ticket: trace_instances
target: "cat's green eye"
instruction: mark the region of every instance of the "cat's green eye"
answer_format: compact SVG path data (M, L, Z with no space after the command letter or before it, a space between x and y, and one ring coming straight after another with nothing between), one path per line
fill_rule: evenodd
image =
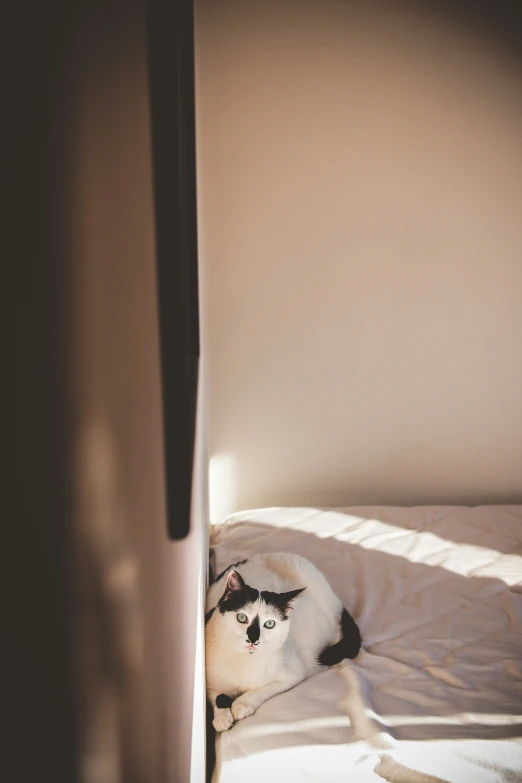
M273 628L275 625L275 621L270 619L271 620L267 620L264 624L264 628L265 627L269 629Z
M237 615L237 620L241 623L246 623L248 619L245 613L240 613L238 614Z

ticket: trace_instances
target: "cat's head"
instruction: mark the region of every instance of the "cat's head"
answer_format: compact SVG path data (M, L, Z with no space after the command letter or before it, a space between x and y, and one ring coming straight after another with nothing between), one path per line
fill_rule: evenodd
M245 651L246 654L274 653L283 646L289 633L289 613L295 600L305 588L298 589L283 593L276 593L268 591L260 591L247 585L237 571L232 571L228 574L225 591L218 604L216 613L221 633L226 634L226 641L236 649Z

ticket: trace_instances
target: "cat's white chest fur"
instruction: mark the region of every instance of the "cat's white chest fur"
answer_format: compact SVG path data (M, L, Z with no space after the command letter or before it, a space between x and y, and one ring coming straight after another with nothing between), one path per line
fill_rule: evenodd
M236 654L222 650L216 650L214 655L207 657L207 678L213 682L215 689L222 693L234 696L241 694L250 689L260 687L276 679L281 669L280 655L268 656L256 653Z

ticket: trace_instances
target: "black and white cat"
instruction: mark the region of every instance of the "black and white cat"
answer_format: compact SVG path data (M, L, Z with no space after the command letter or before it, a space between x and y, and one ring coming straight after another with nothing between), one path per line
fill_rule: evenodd
M270 553L253 557L230 566L212 583L207 596L206 633L206 664L207 696L214 709L213 725L218 732L229 729L233 723L254 713L263 702L275 695L288 690L327 666L335 665L345 658L354 658L360 650L361 639L358 627L322 574L305 558L291 553Z

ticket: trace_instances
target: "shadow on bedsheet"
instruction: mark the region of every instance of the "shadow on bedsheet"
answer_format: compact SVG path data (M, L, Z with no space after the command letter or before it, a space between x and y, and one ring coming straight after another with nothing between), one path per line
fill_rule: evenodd
M301 554L324 571L332 587L360 625L364 649L353 664L363 685L364 703L372 711L374 730L398 740L464 739L496 739L522 736L522 686L514 684L522 682L522 595L512 591L501 579L459 575L440 566L414 562L403 557L291 528L244 521L219 527L212 549L212 565L220 570L249 554L284 550ZM285 727L280 723L263 731L263 747L283 748L303 743L302 736L289 720ZM313 734L314 741L341 744L356 740L351 715L352 730L328 730L328 715L324 710L320 721L327 727L322 741L320 731ZM255 740L241 748L244 753L256 753ZM220 547L226 547L227 562L223 562ZM339 712L333 709L331 716L334 725ZM326 574L325 563L332 566Z

